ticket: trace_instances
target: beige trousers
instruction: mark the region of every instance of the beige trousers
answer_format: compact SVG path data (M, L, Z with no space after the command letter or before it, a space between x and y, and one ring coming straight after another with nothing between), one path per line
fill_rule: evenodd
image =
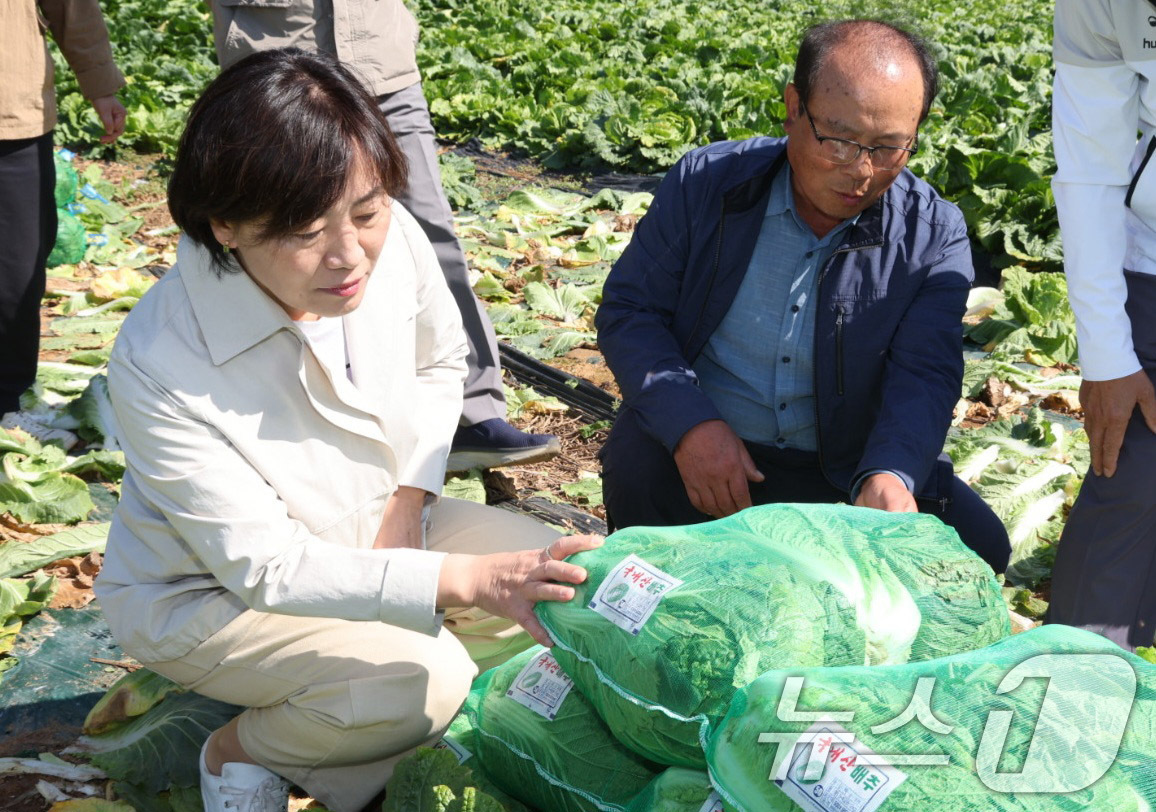
M385 786L397 761L417 746L435 741L457 714L479 669L494 666L532 645L531 637L510 621L476 610L447 610L444 626L437 638L382 623L288 616L247 611L181 659L144 665L200 694L248 708L240 715L239 736L243 748L257 762L297 784L333 812L358 812ZM426 544L431 550L479 554L545 547L560 533L522 515L461 500L443 499L431 512Z

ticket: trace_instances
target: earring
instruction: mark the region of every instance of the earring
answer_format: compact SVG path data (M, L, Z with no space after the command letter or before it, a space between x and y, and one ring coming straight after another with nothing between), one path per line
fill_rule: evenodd
M226 242L221 244L222 246L223 251L226 255L230 253L230 247L229 243Z

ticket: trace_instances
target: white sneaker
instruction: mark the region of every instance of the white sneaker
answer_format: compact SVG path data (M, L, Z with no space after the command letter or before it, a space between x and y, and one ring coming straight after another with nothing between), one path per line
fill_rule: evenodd
M201 794L205 812L225 812L230 809L239 812L287 812L290 783L277 774L259 765L231 762L223 764L220 777L212 775L206 766L205 753L208 743L207 739L199 758Z

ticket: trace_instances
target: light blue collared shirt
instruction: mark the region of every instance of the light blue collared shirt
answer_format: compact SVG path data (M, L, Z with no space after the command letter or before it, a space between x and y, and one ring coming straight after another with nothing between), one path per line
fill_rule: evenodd
M859 217L846 220L820 240L800 218L794 203L789 164L774 179L759 236L746 274L730 309L693 365L701 385L732 429L743 439L762 444L811 451L817 450L813 377L815 324L817 311L818 276L844 234Z

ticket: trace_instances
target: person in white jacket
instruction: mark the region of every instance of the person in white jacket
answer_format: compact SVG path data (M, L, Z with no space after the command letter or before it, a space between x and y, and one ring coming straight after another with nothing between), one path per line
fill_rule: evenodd
M1069 297L1076 319L1083 382L1081 395L1093 463L1061 537L1053 577L1049 621L1092 629L1129 648L1152 645L1156 626L1156 368L1156 160L1156 4L1147 0L1057 0L1055 10L1053 125L1057 172L1052 183L1062 232Z
M176 264L127 317L109 362L109 389L128 466L96 591L111 628L125 651L151 669L199 693L247 709L207 739L199 762L205 811L285 812L290 780L335 812L357 812L383 788L396 761L415 746L435 741L457 713L479 668L499 663L536 641L551 643L531 611L536 600L569 600L586 571L560 559L601 542L595 537L564 537L525 516L439 496L461 403L466 351L462 321L427 237L396 198L405 185L405 163L381 112L350 70L330 58L290 48L253 55L223 72L193 105L168 187L170 211L183 232Z
M290 46L330 55L353 69L374 95L408 163L409 185L400 198L432 243L444 276L461 314L469 348L461 419L454 437L448 462L451 471L525 464L552 458L560 452L560 439L555 435L525 433L508 423L498 342L484 305L474 293L465 256L455 234L452 211L441 185L437 144L417 62L418 22L402 0L207 0L214 20L214 40L219 64L225 69L250 53Z

